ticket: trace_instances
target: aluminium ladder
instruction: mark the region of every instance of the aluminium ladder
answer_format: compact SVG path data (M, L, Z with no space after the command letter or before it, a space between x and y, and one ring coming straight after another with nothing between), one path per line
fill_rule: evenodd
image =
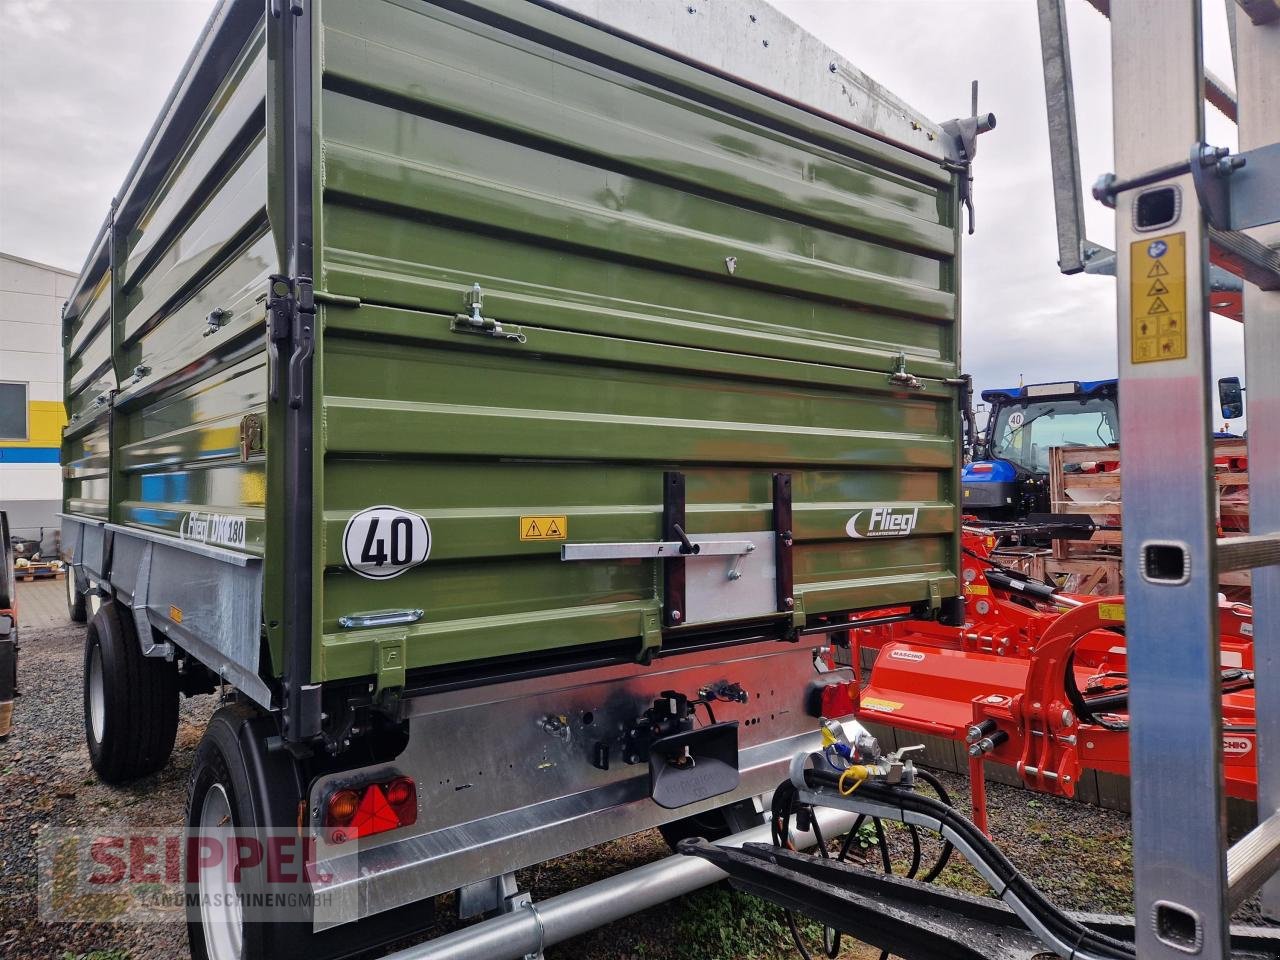
M1200 0L1111 0L1115 175L1097 193L1115 203L1118 325L1128 654L1137 955L1145 960L1227 957L1230 913L1259 889L1280 865L1280 258L1280 214L1271 209L1280 195L1280 10L1275 0L1227 0L1236 56L1238 137L1245 164L1205 148ZM1208 304L1211 247L1215 263L1230 262L1244 279L1243 307L1249 418L1250 536L1219 540L1215 526ZM1217 626L1217 573L1253 568L1257 717L1258 827L1228 850L1225 830L1220 672ZM1280 913L1280 881L1264 888L1264 910Z

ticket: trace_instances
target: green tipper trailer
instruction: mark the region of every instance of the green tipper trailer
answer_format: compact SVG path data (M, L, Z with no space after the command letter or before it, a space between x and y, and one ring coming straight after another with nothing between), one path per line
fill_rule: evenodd
M117 782L159 769L173 747L178 695L233 689L199 748L191 791L191 829L289 827L305 835L333 907L288 914L306 928L193 910L192 943L196 956L334 955L426 924L422 901L457 889L463 913L500 906L514 869L659 824L671 833L741 824L815 734L823 649L857 611L896 607L953 620L959 613L958 436L967 393L959 371L959 244L975 138L994 118L931 123L759 0L535 0L268 0L229 0L218 6L124 184L66 306L65 545L73 610L92 612L86 641L86 728L95 769Z

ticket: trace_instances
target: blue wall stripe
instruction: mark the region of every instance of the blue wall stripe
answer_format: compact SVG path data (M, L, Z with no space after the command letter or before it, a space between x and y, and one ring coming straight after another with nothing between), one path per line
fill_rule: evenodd
M22 448L14 447L10 448L0 447L0 463L7 464L58 464L60 457L60 449L56 447L30 447Z

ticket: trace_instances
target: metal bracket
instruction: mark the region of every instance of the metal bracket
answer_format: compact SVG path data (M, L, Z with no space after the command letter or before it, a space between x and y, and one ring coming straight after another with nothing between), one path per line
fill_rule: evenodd
M454 332L484 335L521 344L527 343L527 337L519 327L504 328L500 322L482 316L483 292L477 281L468 293L466 301L469 312L456 314L453 320L451 328Z
M959 173L959 200L967 208L969 221L968 234L974 234L975 220L972 185L972 164L976 154L976 141L978 136L996 127L996 116L992 113L978 115L978 84L976 80L971 85L972 97L971 116L947 121L941 125L943 131L953 139L955 152L960 159L949 167Z
M401 631L396 633L377 637L374 641L375 659L375 696L381 696L388 692L403 689L405 682L407 635Z
M775 580L778 611L791 616L794 627L803 626L803 614L794 596L794 578L793 553L794 545L792 495L792 476L787 473L777 473L772 476L773 492L773 519L775 539Z
M175 652L171 642L156 642L154 632L148 614L149 589L151 581L151 569L154 544L147 541L143 548L136 580L136 584L130 605L130 609L138 635L142 652L147 657L171 659Z
M463 920L470 919L498 911L505 912L512 912L512 901L520 896L515 874L509 873L472 883L459 888L456 897L458 918Z
M677 471L666 471L663 476L663 536L666 541L680 540L680 547L669 563L663 563L663 622L666 627L678 627L685 621L686 599L686 571L683 556L686 548L697 554L684 534L683 527L686 521L686 491L684 474Z
M1159 167L1122 181L1112 173L1103 174L1093 186L1093 196L1104 205L1113 208L1120 193L1149 186L1190 173L1209 227L1209 235L1219 263L1231 272L1263 290L1280 290L1280 251L1272 250L1240 230L1280 220L1280 143L1233 156L1225 149L1198 143L1192 146L1188 160Z
M1239 231L1280 221L1280 143L1233 155L1227 148L1215 147L1202 143L1193 146L1189 165L1199 200L1210 225L1221 230Z

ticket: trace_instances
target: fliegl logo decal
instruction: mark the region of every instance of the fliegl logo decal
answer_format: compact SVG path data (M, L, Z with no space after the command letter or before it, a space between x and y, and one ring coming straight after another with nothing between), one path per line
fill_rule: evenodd
M855 513L846 524L846 532L853 539L865 539L887 537L904 537L910 535L918 521L919 507L908 510L881 506Z

